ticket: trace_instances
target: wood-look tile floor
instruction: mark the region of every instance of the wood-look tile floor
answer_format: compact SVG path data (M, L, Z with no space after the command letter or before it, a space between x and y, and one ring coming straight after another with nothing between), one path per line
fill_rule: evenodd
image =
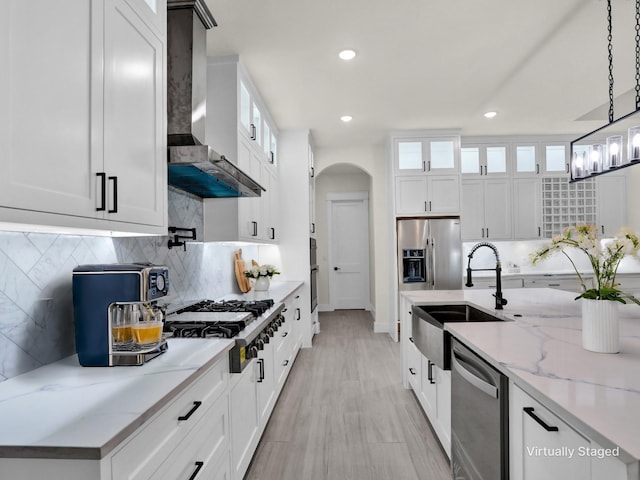
M322 332L314 337L313 349L301 349L244 480L451 480L448 460L437 442L413 393L402 386L400 348L387 334L373 334L373 320L369 312L352 310L319 313Z

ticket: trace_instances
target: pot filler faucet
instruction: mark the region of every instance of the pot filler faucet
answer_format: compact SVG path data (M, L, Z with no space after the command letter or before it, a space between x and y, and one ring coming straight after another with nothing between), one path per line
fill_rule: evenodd
M497 248L493 244L486 242L482 242L474 245L468 256L469 259L467 269L467 278L466 287L473 287L472 278L472 271L496 271L496 293L492 295L496 298L495 309L503 309L503 305L507 305L507 300L502 296L501 285L501 264ZM480 247L488 247L493 251L496 259L496 267L493 269L472 269L470 266L473 255Z

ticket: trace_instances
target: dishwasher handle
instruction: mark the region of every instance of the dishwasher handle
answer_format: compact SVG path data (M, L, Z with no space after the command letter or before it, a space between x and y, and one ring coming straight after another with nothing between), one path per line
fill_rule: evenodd
M454 349L452 353L453 353L451 360L453 369L465 380L473 386L487 395L496 399L499 397L499 392L498 387L487 382L474 374L464 367L464 364L472 365L477 370L482 371L482 366L465 357Z

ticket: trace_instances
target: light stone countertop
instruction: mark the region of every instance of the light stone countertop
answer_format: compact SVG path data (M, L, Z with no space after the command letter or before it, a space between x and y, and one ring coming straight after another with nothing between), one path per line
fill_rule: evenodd
M640 305L620 305L620 322L621 352L617 354L600 354L582 349L581 335L580 302L574 301L575 293L544 288L539 289L508 289L503 292L509 302L502 311L494 310L493 290L418 291L401 293L413 304L471 304L491 313L514 321L478 323L448 323L446 329L535 398L548 407L566 421L605 447L621 447L621 461L628 463L640 460Z
M81 367L75 355L0 383L0 458L48 458L101 459L218 361L226 356L235 343L232 339L168 338L168 351L140 366L102 367ZM302 285L302 282L273 282L268 292L249 292L243 295L228 295L215 300L238 298L245 300L273 298L276 303L280 302Z
M104 367L81 367L75 355L0 383L0 457L28 457L101 459L172 399L228 353L235 343L229 339L177 339L169 338L167 352L140 366Z

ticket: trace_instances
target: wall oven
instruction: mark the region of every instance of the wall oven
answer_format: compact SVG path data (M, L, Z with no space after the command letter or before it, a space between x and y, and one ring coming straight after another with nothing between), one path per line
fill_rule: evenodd
M311 303L311 312L313 312L317 306L317 277L318 273L317 256L317 250L316 239L310 237L310 281Z

